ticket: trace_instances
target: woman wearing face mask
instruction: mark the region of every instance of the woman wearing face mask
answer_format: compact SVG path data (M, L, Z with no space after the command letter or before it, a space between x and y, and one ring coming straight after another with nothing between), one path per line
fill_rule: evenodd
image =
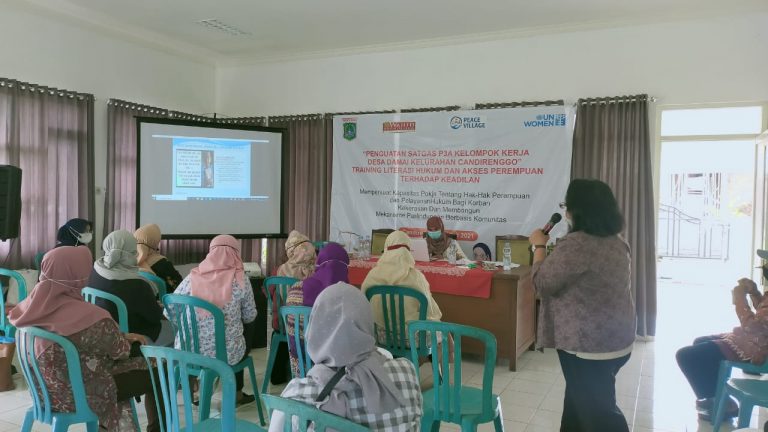
M159 252L161 237L161 232L159 226L155 224L148 224L141 227L133 233L137 243L137 264L141 270L153 273L165 281L167 288L167 293L173 293L178 285L183 279L179 273L168 259Z
M57 242L56 247L65 246L77 246L89 244L92 240L92 223L84 219L76 218L70 220L57 231Z
M623 230L624 222L611 188L600 180L576 179L569 184L565 199L566 218L571 221L570 232L560 240L552 253L546 257L546 246L549 236L540 229L533 230L529 238L533 250L532 283L540 301L536 347L556 349L566 383L561 426L562 431L629 431L625 417L617 405L615 393L615 376L629 359L635 338L636 320L634 301L630 284L630 250L628 244L618 234Z
M446 252L450 250L455 251L455 260L468 259L456 240L452 239L446 232L442 219L438 216L432 216L427 221L427 227L426 238L430 259L433 260L447 259Z
M694 340L692 345L681 348L675 355L679 366L689 382L697 398L696 406L700 420L710 421L715 407L713 406L720 363L724 360L747 362L758 365L763 364L768 356L768 295L761 293L754 281L743 277L732 291L732 302L741 325L736 327L729 333L699 337ZM738 415L738 407L735 401L730 398L726 401L724 420L728 420ZM768 268L763 266L763 276L768 278ZM747 295L751 298L752 308L748 304Z

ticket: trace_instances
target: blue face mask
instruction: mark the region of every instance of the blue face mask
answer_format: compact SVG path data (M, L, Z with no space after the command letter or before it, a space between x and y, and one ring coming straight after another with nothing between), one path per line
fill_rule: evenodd
M436 231L428 231L427 234L431 239L435 240L439 239L442 235L442 231L440 230Z

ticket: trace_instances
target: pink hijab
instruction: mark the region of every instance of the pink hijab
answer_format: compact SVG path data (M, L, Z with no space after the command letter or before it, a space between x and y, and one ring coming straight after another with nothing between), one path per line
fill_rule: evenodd
M40 280L35 286L28 297L8 313L9 321L16 327L35 326L65 337L79 332L104 319L113 319L107 311L99 307L85 302L81 296L81 289L86 286L93 264L93 258L88 248L84 246L61 246L46 253L41 264ZM47 348L50 342L37 339L35 348L37 357Z
M234 279L242 287L244 280L244 269L240 254L240 242L230 235L218 235L211 241L208 254L198 267L193 269L190 274L191 295L203 299L216 305L221 309L232 300L232 283Z

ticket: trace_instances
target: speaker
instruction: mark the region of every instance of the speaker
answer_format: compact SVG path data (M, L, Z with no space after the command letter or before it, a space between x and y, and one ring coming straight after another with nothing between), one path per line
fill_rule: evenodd
M19 234L21 211L21 178L22 170L18 167L7 165L0 165L0 239L4 241L8 239L17 238Z

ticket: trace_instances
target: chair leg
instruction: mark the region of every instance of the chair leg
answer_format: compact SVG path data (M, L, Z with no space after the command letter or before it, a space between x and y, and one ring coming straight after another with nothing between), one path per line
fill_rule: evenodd
M498 415L493 419L494 424L495 432L504 432L502 408L499 402L498 409Z
M441 421L434 421L432 417L423 416L421 420L420 429L423 432L439 432L440 425Z
M211 400L213 392L213 378L210 373L203 371L199 375L200 382L199 405L199 421L208 419L210 415Z
M27 410L22 426L20 430L22 432L31 432L33 423L34 423L34 418L33 409L31 408Z
M751 415L753 410L754 404L740 401L739 406L738 424L738 428L745 428L749 426Z
M249 374L252 385L255 398L257 405L260 423L261 427L266 425L264 416L263 412L262 401L259 392L258 388L258 384L253 363L250 363L248 366ZM266 376L265 379L266 382Z
M52 426L51 431L54 432L67 432L69 428L70 424L69 421L62 421L60 417L54 417L52 422Z
M86 431L89 432L98 432L99 428L98 421L94 421L86 423ZM136 430L140 432L141 428L137 425L137 429Z
M269 355L266 369L261 391L263 394L267 394L268 386L276 357L280 341L275 338L273 333L270 344L270 351Z
M131 403L132 419L134 426L137 431L141 431L141 427L139 421L136 408L135 401L132 397L129 403Z
M729 397L726 391L722 391L720 395L717 396L713 404L712 408L713 410L711 420L713 427L713 432L719 432L720 426L722 424L725 411L725 402Z
M473 423L472 421L468 420L463 420L461 426L461 431L464 432L477 432L477 423Z

